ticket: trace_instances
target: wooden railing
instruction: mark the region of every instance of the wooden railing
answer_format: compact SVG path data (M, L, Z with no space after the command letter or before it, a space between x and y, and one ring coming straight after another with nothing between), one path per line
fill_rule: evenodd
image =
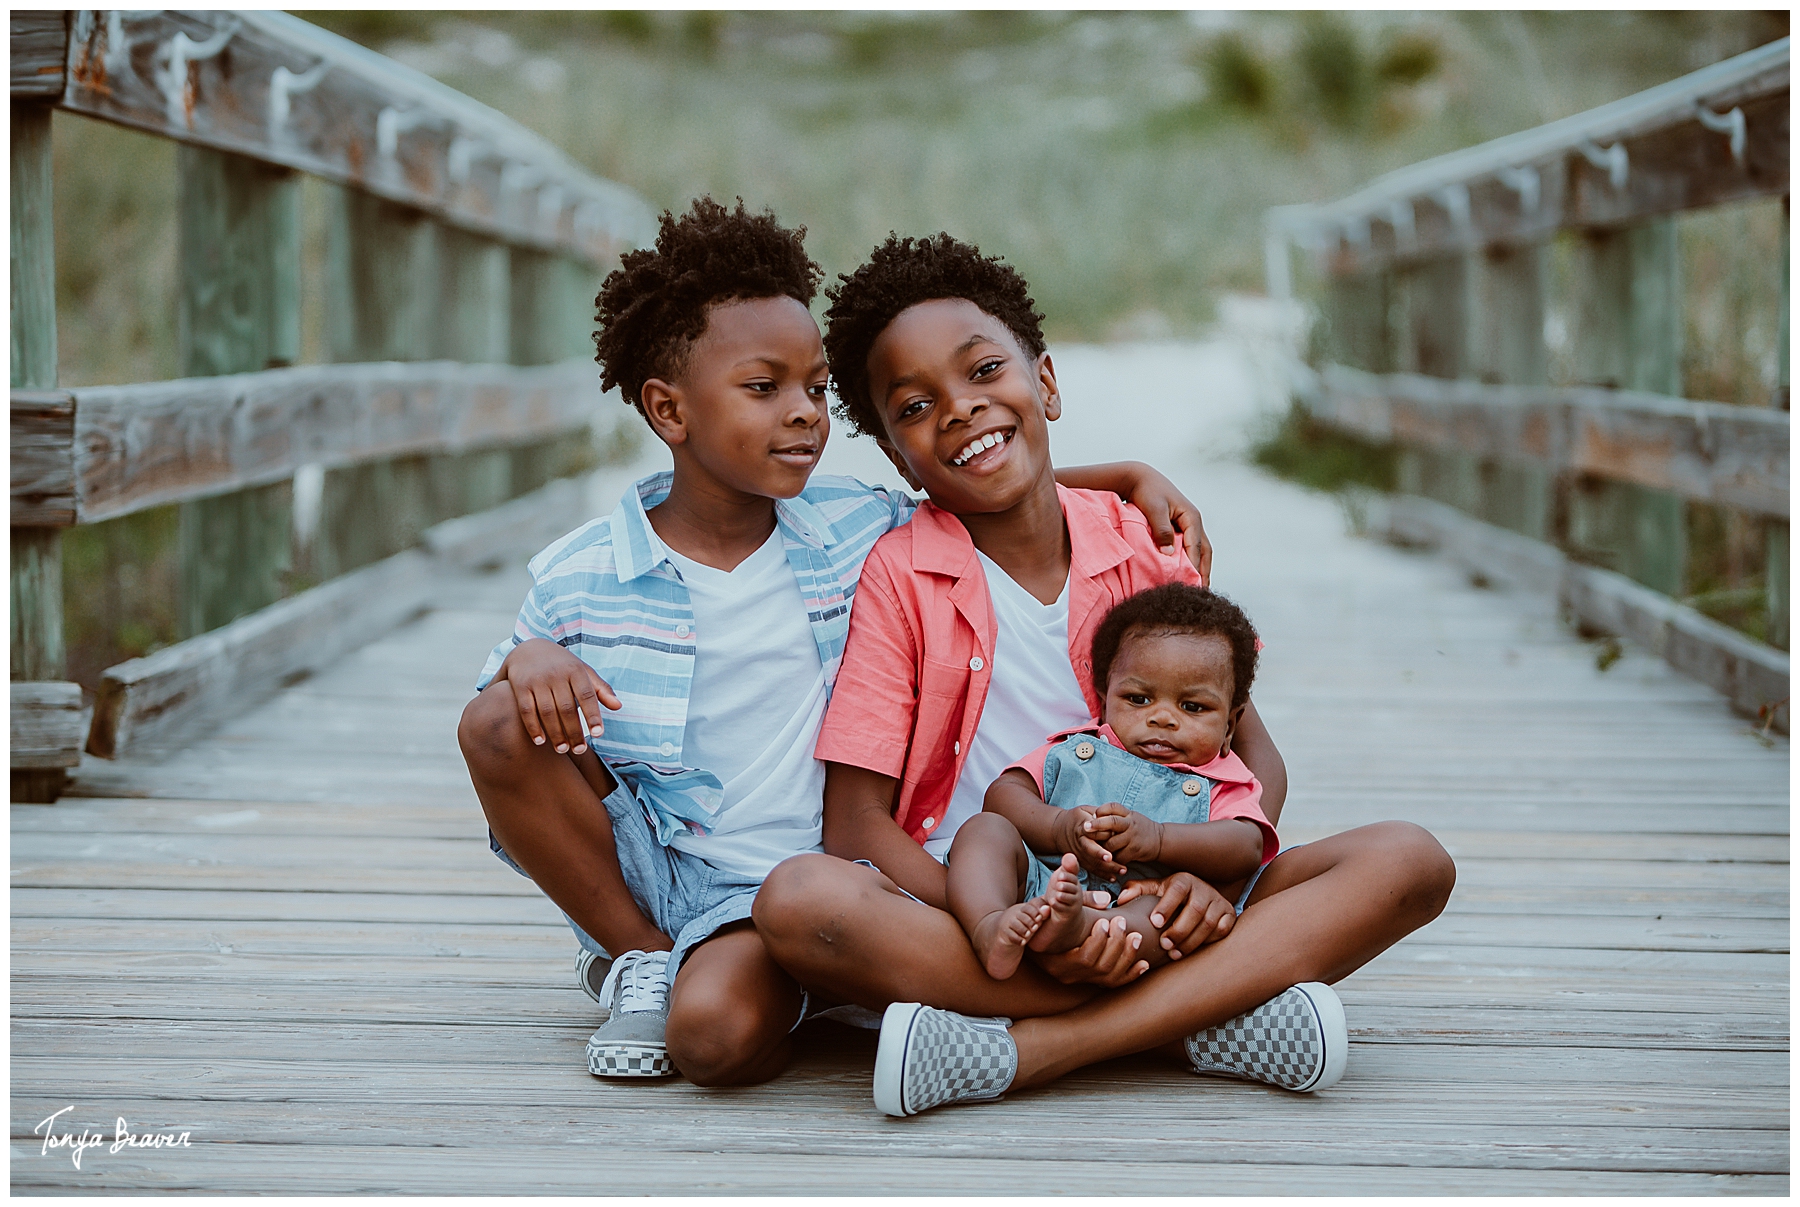
M531 530L530 505L493 508L580 464L602 399L586 338L597 279L621 251L654 233L651 211L630 190L589 175L543 139L438 82L281 12L13 12L12 16L12 799L53 800L82 749L113 756L140 742L173 742L219 710L222 691L238 709L373 624L393 623L415 605L423 560L483 547L495 525ZM180 381L57 389L50 127L53 109L125 125L178 142ZM68 682L63 627L63 532L169 506L179 510L180 643L106 672L88 727L79 686ZM324 342L332 364L300 366L300 172L330 182ZM488 513L485 528L452 517Z
M1396 534L1445 544L1485 575L1483 558L1535 569L1584 624L1640 638L1732 697L1737 706L1785 729L1789 614L1787 297L1782 279L1779 378L1766 409L1684 399L1681 394L1682 296L1674 215L1700 207L1765 196L1786 198L1788 187L1788 40L1783 40L1599 109L1396 171L1342 201L1271 210L1267 254L1271 291L1282 297L1293 291L1293 249L1301 249L1320 282L1321 356L1296 393L1315 419L1372 441L1399 446L1399 495L1384 507ZM1767 642L1756 642L1681 605L1688 552L1685 508L1698 502L1762 528L1766 553ZM1570 345L1578 387L1551 388L1546 340L1547 242L1563 230L1573 233L1579 290Z

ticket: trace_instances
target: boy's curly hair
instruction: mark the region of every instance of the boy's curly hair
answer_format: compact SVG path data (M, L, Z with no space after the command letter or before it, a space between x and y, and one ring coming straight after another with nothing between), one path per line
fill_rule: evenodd
M1037 358L1046 348L1040 325L1044 317L1037 310L1022 276L998 257L984 257L978 248L940 232L937 236L920 238L889 236L853 274L838 276L842 284L826 291L831 304L826 313L825 348L837 401L834 411L854 432L880 437L885 434L881 416L870 395L866 358L873 343L898 314L917 303L946 298L966 299L1007 325L1028 357Z
M705 331L708 306L720 301L788 296L810 307L824 272L806 256L803 245L806 227L783 228L772 213L748 214L741 197L732 211L703 195L679 218L664 210L654 247L630 251L606 278L595 300L598 328L593 336L604 389L619 388L625 400L642 412L641 385L652 377L670 378L682 372L693 342Z
M1160 635L1180 633L1223 636L1230 645L1233 671L1232 709L1236 709L1248 700L1258 660L1257 634L1246 614L1233 601L1206 588L1173 583L1141 591L1109 610L1096 631L1091 649L1094 690L1102 702L1107 696L1111 668L1119 648L1128 634Z

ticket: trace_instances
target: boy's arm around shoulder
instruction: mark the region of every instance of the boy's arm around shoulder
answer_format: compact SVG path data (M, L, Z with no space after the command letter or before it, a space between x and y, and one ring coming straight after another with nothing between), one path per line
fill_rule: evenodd
M1199 509L1163 474L1143 462L1129 461L1059 469L1055 473L1056 481L1066 487L1112 493L1136 507L1147 524L1157 549L1179 545L1203 582L1209 581L1213 552L1203 528Z

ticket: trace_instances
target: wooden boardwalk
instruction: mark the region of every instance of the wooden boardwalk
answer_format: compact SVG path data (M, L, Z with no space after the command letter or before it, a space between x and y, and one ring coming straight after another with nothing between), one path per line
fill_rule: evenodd
M572 982L574 944L553 906L491 856L452 732L483 654L506 630L526 582L520 569L445 582L441 607L163 762L86 763L61 804L12 807L12 1186L16 1192L949 1193L1786 1193L1789 1185L1788 746L1759 738L1713 694L1631 650L1606 672L1540 601L1475 588L1443 561L1348 538L1333 502L1197 455L1167 466L1202 504L1219 553L1217 583L1247 606L1269 643L1256 697L1293 771L1283 834L1289 842L1392 816L1428 825L1456 856L1460 882L1444 917L1341 984L1354 1044L1344 1081L1315 1098L1190 1076L1143 1059L1113 1062L997 1104L890 1121L871 1102L872 1035L810 1023L795 1068L769 1086L729 1091L598 1082L587 1074L581 1050L599 1015ZM1057 438L1097 459L1146 436L1124 401ZM42 1152L40 1121L67 1106L54 1129L105 1133L75 1168L68 1148ZM133 1132L189 1132L189 1148L108 1151L121 1116ZM1062 361L1070 398L1108 370L1105 353ZM1199 447L1198 435L1157 422L1156 448Z

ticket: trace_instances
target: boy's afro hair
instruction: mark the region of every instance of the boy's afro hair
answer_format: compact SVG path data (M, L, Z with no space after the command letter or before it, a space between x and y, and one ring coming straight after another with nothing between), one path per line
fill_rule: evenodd
M946 233L924 238L900 238L893 234L872 252L868 261L826 292L831 304L826 314L825 348L838 403L833 410L854 432L883 438L885 433L880 414L871 397L866 363L872 344L895 317L917 303L946 298L966 299L1007 325L1028 357L1037 358L1046 348L1040 325L1044 316L1037 312L1023 276L996 257L984 257L977 247L957 241Z
M1094 690L1103 703L1107 696L1111 669L1119 648L1128 634L1159 635L1180 633L1223 636L1230 645L1233 670L1232 709L1238 708L1248 700L1258 658L1257 635L1247 615L1231 600L1206 588L1173 583L1141 591L1112 608L1096 630L1091 651Z
M824 273L804 252L805 226L792 230L782 227L771 212L748 214L740 197L732 211L708 197L700 197L679 219L665 210L654 246L628 252L603 284L596 298L598 329L593 336L604 389L619 388L625 400L642 412L641 387L651 377L671 378L683 370L690 345L705 331L708 306L719 301L789 296L809 307Z

